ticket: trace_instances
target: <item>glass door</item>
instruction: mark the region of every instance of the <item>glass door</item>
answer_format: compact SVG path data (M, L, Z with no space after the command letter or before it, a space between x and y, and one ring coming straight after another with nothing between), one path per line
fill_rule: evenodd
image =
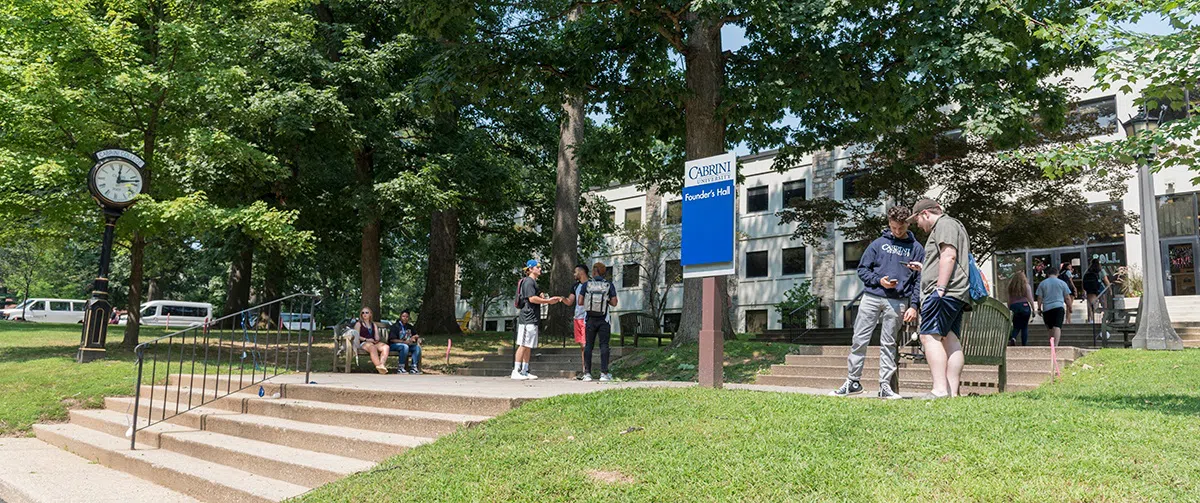
M1197 280L1196 255L1200 245L1195 238L1186 238L1184 239L1176 239L1162 240L1162 251L1164 264L1165 282L1165 295L1197 295Z
M1073 250L1071 251L1063 251L1056 253L1055 267L1063 266L1070 268L1073 286L1076 292L1082 291L1082 269L1086 264L1081 263L1083 255L1082 250Z

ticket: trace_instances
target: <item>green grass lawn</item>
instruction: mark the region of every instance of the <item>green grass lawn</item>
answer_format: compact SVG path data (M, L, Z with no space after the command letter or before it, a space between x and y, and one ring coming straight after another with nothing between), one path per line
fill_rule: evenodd
M634 354L613 362L613 373L615 377L628 380L696 381L698 373L697 364L699 358L697 345L690 345L677 348L645 348ZM741 340L724 341L725 364L724 369L725 381L733 383L752 383L758 374L774 364L783 363L786 356L795 346L787 344Z
M1200 355L1200 351L1154 352L1109 349L1092 354L1067 369L1063 381L1030 392L934 401L853 399L761 392L700 389L631 389L558 397L530 403L475 428L457 432L387 461L372 470L320 488L298 499L306 502L355 501L721 501L1200 501Z
M66 419L68 407L100 407L105 396L132 395L136 373L134 353L118 346L123 334L123 327L110 327L107 359L82 365L74 362L81 335L81 326L76 324L46 324L0 321L0 436L28 436L30 427L34 422ZM140 334L143 340L163 335L164 330L144 326Z

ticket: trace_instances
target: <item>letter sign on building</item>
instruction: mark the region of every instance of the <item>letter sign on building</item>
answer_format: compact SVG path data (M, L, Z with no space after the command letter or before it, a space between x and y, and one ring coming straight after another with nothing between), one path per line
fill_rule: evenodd
M694 278L734 274L735 190L737 159L734 153L720 155L686 162L682 206L681 263L684 267L684 278Z

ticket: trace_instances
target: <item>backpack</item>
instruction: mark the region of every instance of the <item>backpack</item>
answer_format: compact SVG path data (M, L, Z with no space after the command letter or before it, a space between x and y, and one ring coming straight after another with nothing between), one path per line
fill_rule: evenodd
M1099 271L1089 270L1083 276L1082 281L1085 291L1090 292L1100 292L1102 289L1102 285Z
M521 289L523 282L526 278L522 277L518 282L515 295L514 306L518 310L523 308L525 299L521 297Z
M601 317L606 316L608 312L609 304L611 284L606 281L593 279L584 284L585 290L582 305L584 306L588 316Z
M969 284L968 293L971 300L976 304L981 303L989 296L987 285L973 255L968 253L968 274Z

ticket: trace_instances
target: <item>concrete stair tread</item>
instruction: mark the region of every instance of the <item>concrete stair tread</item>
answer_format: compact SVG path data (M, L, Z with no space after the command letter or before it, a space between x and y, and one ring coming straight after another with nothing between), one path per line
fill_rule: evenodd
M129 460L148 464L153 472L184 473L212 484L227 487L265 501L281 501L307 492L309 488L297 485L162 449L146 449L130 450L127 440L73 424L34 425L34 430L66 439L71 443L83 444ZM68 444L66 449L73 450L72 445Z
M285 463L334 472L347 475L368 469L375 464L362 460L281 445L208 431L199 430L163 422L151 426L145 431L155 431L161 435L164 434L180 441L201 444L217 449L230 451L259 458L266 458ZM119 426L128 424L128 415L112 410L89 410L89 415L103 421L115 423Z
M0 499L15 503L58 503L63 501L98 503L199 503L196 499L112 468L95 463L35 438L0 438Z
M436 412L375 407L360 405L337 404L308 400L282 398L278 399L265 399L253 395L248 398L256 400L266 400L286 406L299 407L307 407L324 410L333 413L340 411L350 411L398 417L408 417L455 422L464 424L481 422L491 418L490 416Z

